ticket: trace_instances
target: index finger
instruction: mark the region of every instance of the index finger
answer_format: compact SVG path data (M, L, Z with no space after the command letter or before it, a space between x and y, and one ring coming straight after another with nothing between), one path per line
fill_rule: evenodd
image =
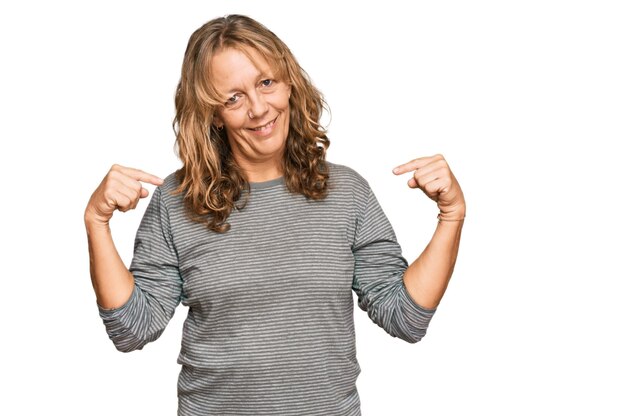
M402 164L398 166L393 169L393 173L397 175L418 169L428 164L433 157L421 157L413 160L409 162Z
M142 182L149 183L155 185L162 185L164 181L160 178L152 174L143 171L138 169L128 167L118 166L119 170L124 174L134 179Z

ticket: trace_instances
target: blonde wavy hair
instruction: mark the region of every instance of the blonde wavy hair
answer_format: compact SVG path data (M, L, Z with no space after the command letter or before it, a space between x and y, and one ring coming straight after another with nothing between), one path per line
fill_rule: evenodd
M328 192L328 172L325 160L326 151L330 144L326 131L320 124L321 113L327 107L322 95L314 86L289 49L275 34L258 22L246 16L238 15L229 15L208 21L193 33L188 43L184 58L181 77L175 95L176 115L172 125L176 136L176 147L183 166L175 173L180 185L174 193L183 195L186 209L192 220L206 224L210 230L223 233L231 228L226 221L233 208L243 209L248 201L250 187L242 171L233 158L225 129L219 130L213 123L216 112L224 103L211 81L211 58L225 48L233 48L249 55L248 47L257 52L272 66L277 78L291 86L290 107L290 123L282 166L285 183L290 192L301 194L310 199L324 199ZM243 189L247 191L246 198L240 201Z

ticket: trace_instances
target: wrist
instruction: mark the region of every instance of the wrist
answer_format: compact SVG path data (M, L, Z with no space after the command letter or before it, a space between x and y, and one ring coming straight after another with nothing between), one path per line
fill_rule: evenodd
M437 216L438 220L439 223L446 222L463 222L465 218L465 213L460 214L456 213L449 214L440 212Z
M95 231L100 230L108 230L110 229L108 220L102 218L96 214L87 209L84 215L84 222L86 227L88 231L95 230Z
M440 211L438 215L439 221L459 221L465 218L466 214L466 209L464 204L460 204L452 207L439 207Z

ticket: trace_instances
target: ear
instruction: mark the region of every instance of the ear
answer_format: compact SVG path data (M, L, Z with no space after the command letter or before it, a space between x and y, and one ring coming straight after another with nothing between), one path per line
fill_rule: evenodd
M217 115L214 115L212 123L215 127L219 129L223 128L224 124L223 120L216 114Z

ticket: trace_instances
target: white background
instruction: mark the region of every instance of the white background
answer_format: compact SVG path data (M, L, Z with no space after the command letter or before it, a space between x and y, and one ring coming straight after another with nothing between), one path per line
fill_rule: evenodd
M134 167L165 177L180 165L173 151L173 97L187 40L196 27L215 17L230 13L246 13L266 25L288 44L326 98L332 111L328 160L351 166L368 179L399 237L406 259L413 262L430 239L436 225L437 206L420 191L406 187L407 176L395 177L391 168L417 157L443 153L464 190L468 211L454 277L424 340L414 346L389 336L355 306L358 356L362 369L358 382L364 416L479 414L483 415L626 414L624 239L625 232L623 151L617 148L626 137L626 14L620 1L476 1L386 2L277 2L273 1L131 2L5 2L0 8L0 89L2 202L0 219L2 246L1 299L2 349L0 414L7 415L61 414L66 415L171 415L176 413L177 357L185 311L181 306L162 337L139 352L119 354L108 339L98 314L90 281L83 213L87 200L113 162ZM112 227L119 251L128 265L137 226L148 201L143 201L135 212L115 215Z

